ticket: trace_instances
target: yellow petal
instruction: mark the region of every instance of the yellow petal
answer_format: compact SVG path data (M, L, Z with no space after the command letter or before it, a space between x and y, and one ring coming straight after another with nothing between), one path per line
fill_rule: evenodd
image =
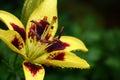
M41 20L46 16L47 16L47 19L50 24L53 18L53 16L57 16L57 0L45 0L43 1L42 1L40 5L39 4L38 8L35 9L31 15L28 21L27 28L27 34L31 26L31 22L30 21L32 20L36 20L38 22ZM57 22L59 21L56 21L56 24L55 22L53 26L54 26L52 33L52 36L54 36L55 32L56 32L58 23Z
M34 10L34 9L38 7L42 1L43 0L25 0L24 5L22 10L21 19L25 26L26 24L28 19L30 15Z
M0 39L6 43L12 50L18 53L24 57L25 58L26 57L25 54L25 46L24 42L22 38L16 31L10 30L1 30L0 28Z
M10 13L5 11L0 10L0 20L3 21L10 30L13 30L13 26L12 28L11 23L13 23L17 25L19 25L19 27L24 28L24 27L20 20L16 17Z
M67 49L64 50L68 51L77 50L81 50L87 52L85 51L89 51L88 50L85 45L82 41L74 37L68 36L61 36L60 40L63 42L67 43L69 46L65 48Z
M90 67L88 63L83 59L80 58L73 53L71 52L69 52L65 51L67 52L63 51L52 51L54 52L44 54L44 55L35 60L37 62L39 62L46 65L51 66L65 67L72 68L82 68L80 69L89 68Z
M28 62L24 62L23 64L23 68L26 80L43 80L45 72L44 68L39 64L35 64Z

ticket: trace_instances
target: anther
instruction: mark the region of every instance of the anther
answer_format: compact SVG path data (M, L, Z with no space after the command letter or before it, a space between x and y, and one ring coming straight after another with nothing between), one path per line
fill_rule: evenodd
M60 43L58 44L62 45L62 41L61 43L60 38L64 30L64 27L62 27L59 34L57 38L53 38L52 44L53 43Z
M37 31L36 33L33 29L29 30L34 34L36 35L37 39L41 38L40 37L37 33Z
M58 36L58 38L59 40L64 30L64 27L62 27Z
M41 27L43 26L38 22L34 20L30 21L32 22L38 26Z
M57 18L56 16L53 16L53 21L56 22Z
M44 40L40 40L40 42L45 43L49 43L50 45L51 41L43 39Z
M43 16L45 17L42 19L47 21L47 16Z

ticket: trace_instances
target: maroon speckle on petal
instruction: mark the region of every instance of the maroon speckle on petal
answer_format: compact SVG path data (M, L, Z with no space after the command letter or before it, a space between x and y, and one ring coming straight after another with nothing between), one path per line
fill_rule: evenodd
M23 45L22 41L21 43L18 37L17 39L16 35L13 40L11 42L16 48L20 50L23 46Z
M50 52L58 50L64 50L66 47L71 46L67 43L63 42L59 40L57 40L57 41L47 48L46 47L47 52Z
M33 76L35 76L37 72L41 69L42 69L42 66L36 65L29 62L25 62L24 64L30 71Z
M21 28L17 25L13 23L10 23L14 30L18 32L20 34L24 41L26 40L26 33L24 28Z
M47 59L52 60L64 60L65 53L64 52L60 52L58 53L50 54L47 58Z

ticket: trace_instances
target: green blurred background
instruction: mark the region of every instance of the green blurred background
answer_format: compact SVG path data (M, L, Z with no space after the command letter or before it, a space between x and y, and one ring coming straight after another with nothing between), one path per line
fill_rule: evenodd
M91 66L91 68L86 70L76 69L70 69L54 67L48 67L44 66L46 70L45 80L120 80L120 29L120 1L118 0L58 0L58 5L59 25L59 30L63 25L65 28L63 35L69 35L74 36L82 40L86 45L89 50L87 53L79 52L75 52L76 54L82 58L86 59ZM0 80L24 80L24 77L21 63L22 63L23 60L7 47L8 46L1 41L0 42ZM0 9L8 11L20 18L21 11L23 4L24 0L0 0ZM0 21L0 27L6 29L4 24Z

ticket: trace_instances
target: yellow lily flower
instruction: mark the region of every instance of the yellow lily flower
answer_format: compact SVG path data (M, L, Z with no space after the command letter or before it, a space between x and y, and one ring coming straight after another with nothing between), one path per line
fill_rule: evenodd
M62 32L63 32L63 28L61 28L59 35L56 37L53 36L55 35L57 28L58 24L57 17L57 0L44 0L33 12L30 16L29 18L25 29L21 21L13 15L11 13L4 11L0 10L0 20L4 22L9 29L10 30L6 30L0 29L0 39L4 41L11 49L19 54L25 59L22 65L23 65L23 68L26 80L43 80L45 72L45 71L42 65L40 64L44 64L50 66L64 67L73 68L81 68L81 69L85 68L89 68L89 64L83 59L80 58L70 51L76 50L87 51L89 51L88 50L82 41L76 38L69 36L61 36Z

